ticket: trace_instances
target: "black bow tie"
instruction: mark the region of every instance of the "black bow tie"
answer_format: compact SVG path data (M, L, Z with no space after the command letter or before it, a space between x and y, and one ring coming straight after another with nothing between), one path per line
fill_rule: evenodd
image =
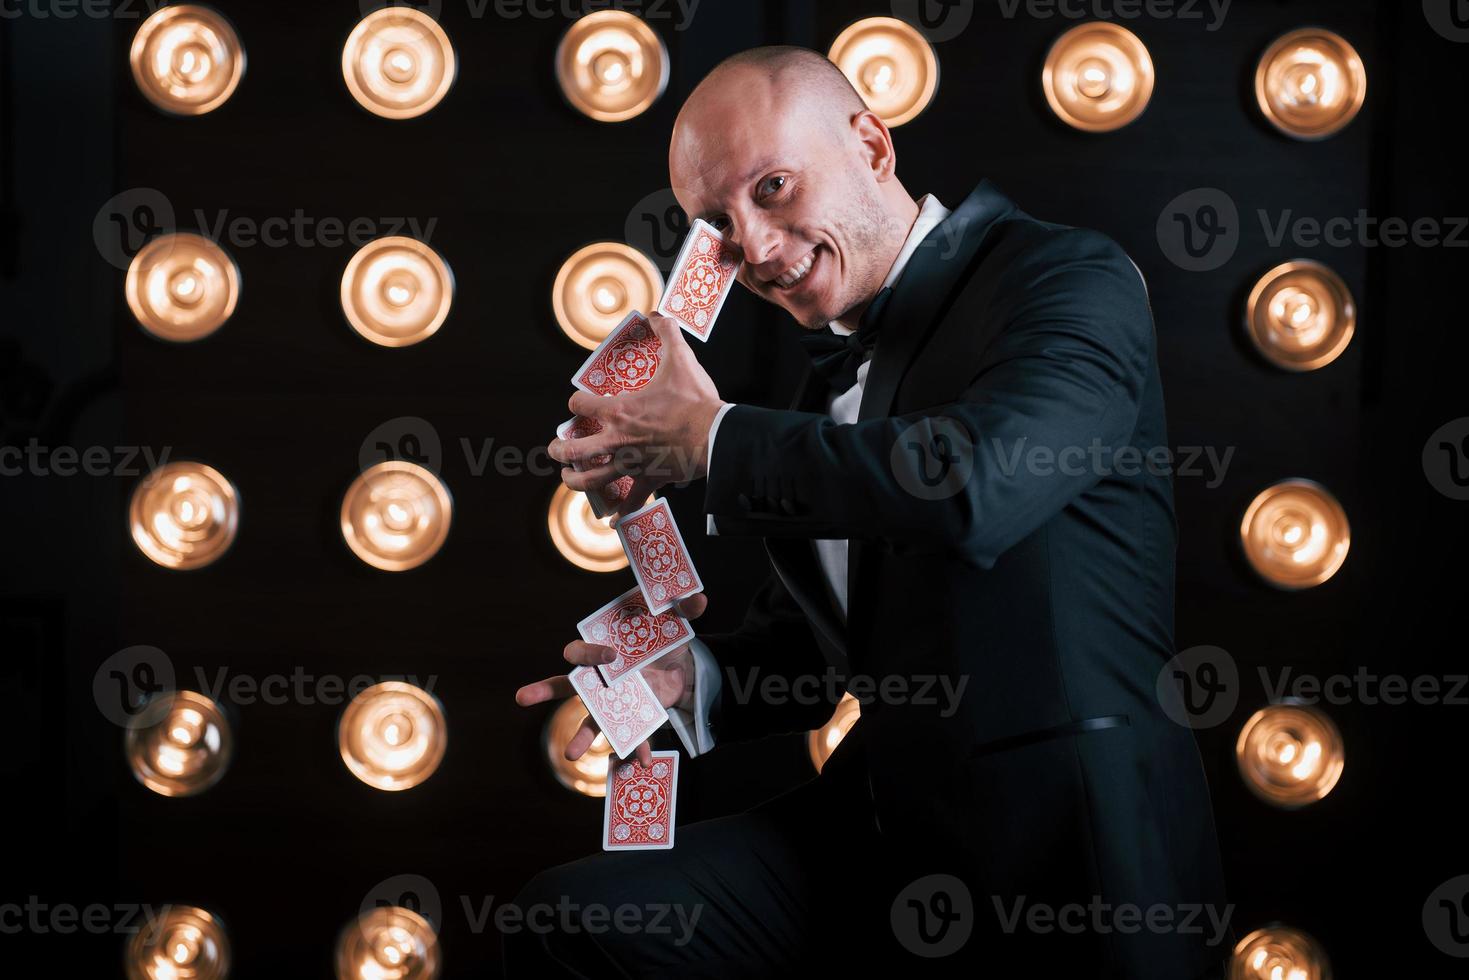
M811 357L815 370L825 377L834 393L845 392L856 384L858 369L877 343L880 320L892 292L891 286L883 288L871 302L859 321L858 329L847 336L836 335L829 327L814 331L804 331L798 339Z

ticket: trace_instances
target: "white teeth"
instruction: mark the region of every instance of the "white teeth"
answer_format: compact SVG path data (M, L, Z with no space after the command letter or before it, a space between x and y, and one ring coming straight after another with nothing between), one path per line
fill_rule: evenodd
M776 283L783 288L789 288L803 279L810 271L814 263L814 251L801 261L776 278Z

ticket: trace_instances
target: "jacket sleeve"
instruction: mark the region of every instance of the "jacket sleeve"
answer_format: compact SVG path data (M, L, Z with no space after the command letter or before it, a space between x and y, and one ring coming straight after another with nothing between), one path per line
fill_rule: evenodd
M1009 546L1024 538L1101 478L1097 452L1112 452L1130 444L1144 387L1155 362L1153 324L1141 275L1120 247L1099 233L1069 228L1025 247L1009 263L983 314L994 336L979 359L976 372L957 400L902 415L837 424L824 415L738 405L722 420L718 461L710 470L705 504L723 534L869 539L897 553L959 552L980 567L990 567Z
M829 721L842 695L842 687L832 681L827 660L803 611L773 572L752 601L742 625L733 632L700 636L719 664L721 688L708 720L714 739L719 743L747 740L767 735L812 730Z

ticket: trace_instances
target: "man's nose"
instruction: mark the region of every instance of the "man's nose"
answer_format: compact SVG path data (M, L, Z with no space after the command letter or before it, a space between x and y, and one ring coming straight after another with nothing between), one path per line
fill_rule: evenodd
M752 266L763 264L777 254L781 244L780 232L766 222L748 223L737 229L738 233L737 243L741 249L746 263Z

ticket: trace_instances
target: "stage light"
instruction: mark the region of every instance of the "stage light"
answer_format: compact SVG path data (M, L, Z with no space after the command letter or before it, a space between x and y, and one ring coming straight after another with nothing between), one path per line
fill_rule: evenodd
M1284 809L1296 809L1323 799L1336 785L1344 766L1344 746L1338 729L1328 716L1314 706L1292 702L1267 706L1258 711L1246 722L1237 739L1236 756L1241 775L1248 788L1263 801Z
M890 17L870 17L855 22L842 31L831 46L828 56L844 73L872 111L890 127L898 127L918 117L934 98L939 84L939 64L934 50L916 29L904 21Z
M337 980L432 980L439 976L441 967L438 938L433 926L424 918L407 907L374 907L343 927L337 943L335 966Z
M648 312L655 307L665 287L662 276L652 262L639 251L625 244L607 241L589 244L571 255L560 267L553 286L552 305L558 325L569 338L586 349L595 349L632 310Z
M455 289L454 277L446 261L428 245L408 237L393 236L376 239L363 246L348 263L341 281L340 296L343 312L352 328L367 340L385 347L406 347L424 341L438 330L449 313Z
M1365 68L1354 47L1338 34L1318 28L1307 28L1288 33L1274 42L1262 57L1254 77L1257 101L1266 118L1282 133L1303 140L1324 139L1340 131L1356 117L1364 104L1367 84Z
M1042 79L1045 96L1055 114L1070 126L1082 131L1103 132L1120 129L1138 118L1148 106L1155 84L1154 66L1147 48L1135 34L1116 24L1105 22L1081 24L1061 35L1052 46L1045 60Z
M416 8L405 6L388 6L366 15L353 29L342 50L342 73L352 97L368 111L387 119L407 119L429 112L443 99L456 79L457 59L447 34L431 16Z
M134 36L129 55L132 73L139 90L158 108L177 115L199 115L212 111L230 98L240 82L246 63L241 41L228 21L215 10L193 3L164 6L146 18Z
M1261 354L1278 367L1294 371L1314 370L1330 364L1345 350L1353 336L1356 324L1356 307L1350 291L1339 275L1321 263L1307 260L1298 260L1279 265L1264 275L1254 287L1247 302L1246 328L1251 341Z
M1309 480L1291 479L1270 486L1255 497L1241 520L1240 537L1247 558L1254 569L1269 583L1283 589L1302 589L1319 585L1335 574L1346 558L1350 544L1350 530L1345 512L1335 498L1323 487Z
M562 556L578 567L595 572L611 572L626 568L628 561L616 533L608 523L596 517L585 494L574 491L562 484L557 487L551 501L548 517L548 529L553 543Z
M845 693L837 706L831 719L820 728L810 732L808 736L808 749L815 769L819 774L827 761L860 715L860 702L849 693Z
M208 697L192 691L171 691L158 693L130 720L125 737L125 754L136 777L146 788L165 797L185 797L198 794L212 786L223 776L233 755L233 737L230 727L218 705Z
M590 13L573 22L560 41L555 58L557 80L565 98L574 108L596 121L613 122L628 120L646 111L665 91L671 66L667 50L658 34L640 18L626 11L608 10Z
M604 734L598 733L585 753L576 760L565 759L564 750L587 716L587 712L580 698L573 696L560 704L547 721L542 734L542 747L553 774L562 785L585 796L599 798L605 797L607 776L612 749Z
M396 572L415 568L432 558L442 547L450 529L453 505L447 488L439 478L423 467L407 461L389 460L374 465L358 475L345 493L340 512L341 533L349 548L364 562L380 570Z
M221 922L202 908L170 904L159 914L150 914L147 922L141 924L128 943L124 959L128 980L222 980L229 975L231 964L230 944Z
M199 340L218 330L234 312L240 295L240 279L237 267L226 251L216 243L196 233L164 234L146 244L131 260L125 279L125 296L131 312L146 331L164 340L183 342Z
M366 689L353 698L343 713L339 727L339 751L348 769L363 782L380 790L399 791L417 786L433 774L443 758L447 742L447 729L443 711L438 699L425 690L404 682L386 681Z
M196 569L214 562L228 550L237 533L240 507L238 495L233 485L215 469L202 463L178 461L156 468L138 484L131 498L129 520L133 540L146 557L164 567L180 570Z
M1313 937L1297 929L1277 924L1253 931L1237 943L1231 958L1229 980L1331 980L1331 969L1324 950Z

